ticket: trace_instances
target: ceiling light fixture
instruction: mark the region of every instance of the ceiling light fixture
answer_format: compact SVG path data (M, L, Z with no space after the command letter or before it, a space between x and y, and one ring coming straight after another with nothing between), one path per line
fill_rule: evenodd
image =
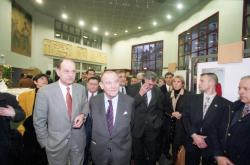
M87 39L88 37L84 35L83 38Z
M140 30L141 28L141 26L136 27Z
M169 20L173 17L169 14L166 15L168 16L166 16L168 20Z
M35 3L42 4L43 4L43 0L34 0L37 2Z
M119 34L115 33L114 32L114 36L117 36Z
M105 32L105 36L108 36L109 34L109 32Z
M177 9L182 9L183 8L183 4L182 3L178 3L177 5Z
M63 19L68 19L68 15L65 13L64 13L61 15Z
M85 24L86 23L82 20L79 20L78 24L79 22L79 26L82 26L82 28Z
M97 26L93 26L92 30L95 32L98 31L98 27Z
M152 24L154 25L152 26L156 26L157 24L157 22L155 20Z
M125 33L128 33L128 30L125 30Z
M58 33L55 34L56 37L59 37L62 36Z

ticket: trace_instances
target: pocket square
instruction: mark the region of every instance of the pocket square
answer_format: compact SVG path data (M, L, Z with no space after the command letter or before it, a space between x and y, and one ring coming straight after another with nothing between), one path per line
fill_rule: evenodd
M123 115L127 115L128 113L126 110L123 114Z

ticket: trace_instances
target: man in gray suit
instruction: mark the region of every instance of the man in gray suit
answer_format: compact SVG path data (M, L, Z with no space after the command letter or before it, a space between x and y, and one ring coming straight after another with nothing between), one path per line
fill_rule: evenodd
M84 149L86 144L85 139L85 127L82 125L85 120L85 114L88 114L89 109L86 96L86 92L84 87L78 84L73 84L76 75L75 64L72 60L64 59L59 64L56 70L57 74L60 78L57 82L50 84L39 90L36 97L36 101L34 110L33 121L36 132L38 142L40 143L41 147L45 147L48 160L50 165L67 165L69 161L71 165L80 165L83 163L84 155Z
M133 99L129 96L119 93L119 80L118 76L115 72L111 71L106 71L102 74L100 85L104 92L94 97L90 100L90 112L93 120L92 131L92 138L91 145L92 159L96 165L129 165L131 156L132 139L131 136L131 116L133 109Z

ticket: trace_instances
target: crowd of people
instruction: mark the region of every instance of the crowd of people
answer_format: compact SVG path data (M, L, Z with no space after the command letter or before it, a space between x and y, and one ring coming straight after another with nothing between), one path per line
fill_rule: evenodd
M19 165L88 165L90 162L95 165L157 165L161 156L171 160L172 164L176 164L181 146L185 148L185 165L211 165L215 164L222 165L247 165L250 152L250 75L241 78L239 85L239 100L233 103L224 98L217 93L218 79L215 73L201 73L198 85L201 94L195 94L185 89L185 81L182 76L167 72L163 78L151 71L142 72L129 78L124 70L105 70L99 78L92 68L83 73L81 79L76 80L76 67L74 61L64 58L58 65L56 70L59 80L53 82L50 77L50 73L33 76L32 83L35 89L22 93L17 100L15 96L5 93L0 93L0 165ZM17 126L10 128L15 121Z

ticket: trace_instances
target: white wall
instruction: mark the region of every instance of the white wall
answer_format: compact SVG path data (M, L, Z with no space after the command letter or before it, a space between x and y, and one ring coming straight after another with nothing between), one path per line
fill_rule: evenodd
M239 98L238 95L238 88L240 80L243 76L245 76L250 75L250 58L246 58L240 63L220 64L219 64L216 62L198 63L197 68L197 85L199 82L199 75L205 70L220 70L218 71L222 73L219 75L217 75L222 87L222 93L223 97L224 97L231 101L235 101ZM233 79L232 77L233 74Z
M140 37L132 37L129 39L122 39L113 43L112 46L112 53L108 62L108 68L131 68L131 49L132 45L155 41L158 40L164 40L163 63L163 67L167 67L169 63L178 62L178 35L183 32L217 12L219 12L219 44L225 44L240 41L242 34L242 22L243 4L243 0L213 0L198 10L194 9L194 13L189 16L186 20L184 20L177 26L172 30L163 30L159 32L156 32L149 34L146 31L144 35L137 35Z
M32 15L32 46L31 57L27 57L23 55L15 53L16 52L11 52L11 1L7 0L0 0L0 20L1 24L0 29L0 54L4 54L6 59L6 63L11 65L15 67L24 68L36 67L43 71L50 69L50 66L54 63L51 57L43 55L43 40L46 38L50 39L54 39L54 19L46 15L38 13L34 9L27 5L26 6L22 6L26 11ZM102 47L103 47L102 52L110 56L111 48L109 42L109 40L104 39ZM62 43L66 41L60 40ZM71 42L68 43L72 44Z

